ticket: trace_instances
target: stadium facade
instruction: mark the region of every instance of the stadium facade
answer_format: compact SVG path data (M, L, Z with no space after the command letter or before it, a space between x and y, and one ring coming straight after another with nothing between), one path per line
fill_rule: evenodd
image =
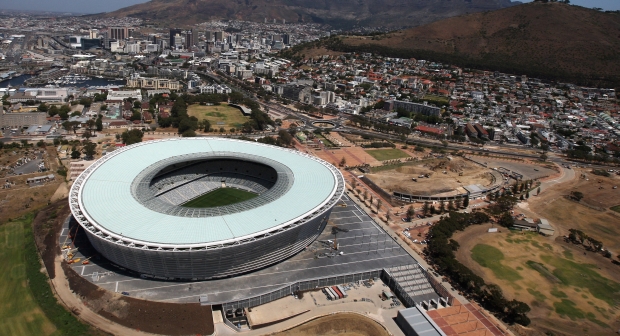
M77 178L70 191L69 202L73 216L85 231L89 240L98 252L112 262L147 277L172 280L199 280L226 277L248 272L274 264L298 253L318 237L325 227L332 209L344 193L344 180L340 172L329 163L304 153L249 141L217 138L187 138L150 141L125 147L104 156L88 168ZM258 194L254 198L229 205L201 208L186 208L183 204L220 188L235 188Z

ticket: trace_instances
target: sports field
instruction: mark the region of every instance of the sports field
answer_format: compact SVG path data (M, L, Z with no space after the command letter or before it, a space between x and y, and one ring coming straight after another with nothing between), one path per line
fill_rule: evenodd
M379 161L390 160L409 157L410 156L403 151L399 149L381 149L367 150L366 152L377 160Z
M243 124L249 120L249 118L244 116L239 109L228 105L229 104L223 103L222 104L209 106L196 104L188 106L188 115L196 117L199 120L207 120L211 123L211 127L217 130L222 127L227 131L231 128L241 128Z
M0 269L0 335L52 335L56 330L55 326L50 322L34 300L27 283L24 248L26 233L25 229L31 230L30 225L33 218L31 214L21 219L12 221L0 225Z
M251 199L259 195L239 189L231 188L220 188L198 197L182 205L183 207L202 208L217 207L237 203Z

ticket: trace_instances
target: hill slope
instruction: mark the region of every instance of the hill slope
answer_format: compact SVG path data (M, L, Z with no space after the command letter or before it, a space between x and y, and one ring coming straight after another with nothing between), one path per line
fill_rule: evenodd
M615 13L605 13L580 7L554 3L529 3L497 11L471 14L447 19L410 29L373 37L361 37L357 36L334 38L322 43L329 49L348 52L355 51L373 52L389 56L409 58L413 57L453 63L458 65L573 81L586 84L599 84L620 86L620 15Z
M336 27L349 27L354 25L367 26L389 26L393 27L416 26L445 18L463 14L509 7L515 4L509 0L340 0L336 1L330 0L153 0L149 2L128 7L104 15L111 17L123 17L128 16L155 20L177 24L191 24L203 22L212 19L231 19L263 22L265 18L269 20L276 19L280 20L284 19L288 22L311 22L328 23Z

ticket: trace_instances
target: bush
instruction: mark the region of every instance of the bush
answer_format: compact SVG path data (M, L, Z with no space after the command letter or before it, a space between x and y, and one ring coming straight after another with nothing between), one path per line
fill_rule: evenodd
M603 169L594 169L593 171L592 169L592 174L594 174L600 176L609 177L611 176L609 172L608 172Z

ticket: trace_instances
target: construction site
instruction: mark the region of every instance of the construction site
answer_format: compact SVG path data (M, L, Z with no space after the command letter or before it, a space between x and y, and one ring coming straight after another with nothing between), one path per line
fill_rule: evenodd
M460 157L432 158L397 164L393 166L383 166L371 168L371 173L366 175L371 180L389 193L398 192L417 195L429 196L442 194L448 196L467 193L462 187L475 184L487 187L499 182L490 170L476 163Z

